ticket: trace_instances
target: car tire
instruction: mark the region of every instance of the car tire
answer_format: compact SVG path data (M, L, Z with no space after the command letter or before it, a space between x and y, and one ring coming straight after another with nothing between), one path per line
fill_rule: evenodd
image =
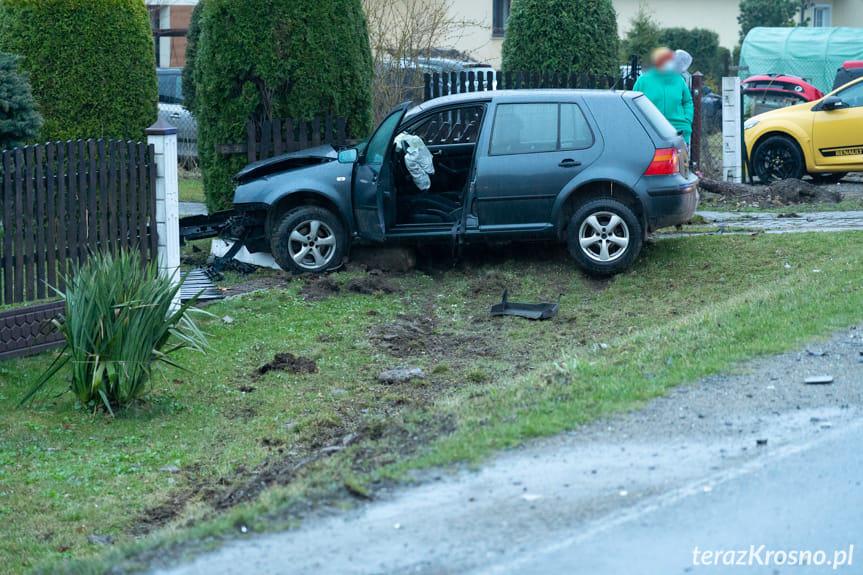
M608 276L620 273L628 269L640 253L643 243L643 230L639 219L631 209L624 204L611 198L600 198L589 201L577 208L570 220L567 232L567 242L570 253L581 270L592 276Z
M794 179L800 179L804 173L805 164L803 155L797 143L792 139L786 136L776 135L768 138L758 144L752 155L751 161L754 172L762 183L767 184L777 180Z
M814 173L810 174L811 177L816 184L835 184L841 181L847 174L847 172L837 172L835 173Z
M271 238L271 253L278 264L283 270L297 274L308 273L321 273L338 267L347 251L348 241L344 226L340 219L327 209L315 206L305 206L290 211L283 216L274 228Z

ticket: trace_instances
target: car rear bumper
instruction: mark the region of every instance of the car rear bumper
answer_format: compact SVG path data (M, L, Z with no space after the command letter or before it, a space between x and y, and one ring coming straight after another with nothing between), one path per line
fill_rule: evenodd
M645 197L646 202L645 211L649 231L688 222L692 217L698 205L699 197L697 186L698 178L693 175L685 178L681 175L665 178L647 187Z

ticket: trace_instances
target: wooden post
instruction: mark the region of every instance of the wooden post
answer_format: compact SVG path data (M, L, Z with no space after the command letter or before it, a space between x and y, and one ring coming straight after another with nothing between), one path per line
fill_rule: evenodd
M175 282L179 282L180 252L178 194L177 129L166 122L159 120L146 130L148 142L154 148L154 160L156 164L156 209L155 218L158 246L158 266L160 273L169 277ZM174 302L175 309L180 306L179 291Z
M700 165L702 140L702 108L703 86L703 75L700 71L696 71L692 76L692 94L694 111L690 149L690 157L697 169Z

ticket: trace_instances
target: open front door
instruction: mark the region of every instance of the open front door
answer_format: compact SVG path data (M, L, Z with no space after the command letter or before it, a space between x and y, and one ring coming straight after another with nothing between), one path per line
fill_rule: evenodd
M411 103L406 102L395 109L380 125L363 150L355 171L353 182L353 198L354 214L360 237L376 241L384 241L388 220L388 211L394 211L395 193L392 173L388 166L393 154L393 142L398 128Z

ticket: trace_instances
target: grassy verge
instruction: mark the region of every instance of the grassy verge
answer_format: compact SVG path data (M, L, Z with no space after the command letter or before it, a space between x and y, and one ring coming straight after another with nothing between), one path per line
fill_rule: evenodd
M179 201L184 202L205 202L205 198L202 179L199 178L195 179L179 179Z
M610 412L630 409L676 385L713 373L754 355L781 351L862 319L863 308L863 233L694 237L665 240L648 248L632 271L609 282L596 282L579 275L562 249L500 249L454 270L443 267L392 278L353 272L329 276L341 291L320 301L310 302L301 294L325 296L336 288L299 279L277 288L207 307L215 316L203 320L215 350L208 356L187 354L181 358L192 372L168 371L154 383L151 400L114 419L76 405L66 396L46 396L22 410L13 407L50 356L3 363L0 369L0 521L16 528L0 530L0 562L11 572L24 572L34 565L53 565L57 572L102 572L108 563L124 572L160 556L212 546L223 536L293 525L310 504L345 506L417 467L479 460L493 450L567 429ZM513 301L550 301L562 294L559 318L537 324L516 318L489 318L488 309L506 285ZM283 351L316 361L316 373L273 371L260 375L257 369ZM400 366L420 366L427 378L397 385L377 382L379 371ZM89 534L114 536L117 549L108 552L86 541ZM158 471L171 464L180 471Z

